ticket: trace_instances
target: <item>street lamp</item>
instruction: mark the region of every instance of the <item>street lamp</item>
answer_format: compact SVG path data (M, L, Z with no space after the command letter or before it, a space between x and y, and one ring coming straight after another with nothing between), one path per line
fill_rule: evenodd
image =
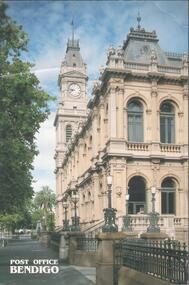
M67 211L68 205L67 201L63 200L62 205L64 209L65 219L63 221L63 231L69 231L70 230L69 227L69 220L67 218Z
M112 208L111 201L111 194L112 180L112 176L109 174L107 177L108 195L108 208L103 209L104 213L105 224L102 228L102 232L116 232L118 231L118 227L115 223L116 215L116 211L118 211L114 208Z
M131 218L128 214L128 206L129 196L131 195L127 194L126 195L126 205L125 203L126 209L126 214L127 215L123 216L123 224L122 231L131 232L132 230L131 223L130 225L131 221Z
M77 204L79 200L79 197L76 191L75 190L71 197L71 201L73 202L74 206L74 212L72 218L72 224L71 231L80 231L79 222L79 217L77 215Z
M149 217L150 223L149 227L147 228L147 232L160 232L160 227L158 227L159 213L155 211L155 201L156 201L155 197L156 191L156 187L153 186L151 189L152 195L152 212L149 213Z

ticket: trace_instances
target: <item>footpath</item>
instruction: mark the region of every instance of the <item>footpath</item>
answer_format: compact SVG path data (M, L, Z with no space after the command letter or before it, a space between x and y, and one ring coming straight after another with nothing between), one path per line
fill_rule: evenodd
M34 259L58 259L58 254L54 251L41 245L38 241L28 240L21 240L19 241L15 241L9 242L8 246L0 249L0 285L64 285L94 285L96 280L96 269L92 267L84 267L65 265L59 264L59 272L56 274L43 274L10 274L10 259L18 260L25 259L29 259L30 265Z

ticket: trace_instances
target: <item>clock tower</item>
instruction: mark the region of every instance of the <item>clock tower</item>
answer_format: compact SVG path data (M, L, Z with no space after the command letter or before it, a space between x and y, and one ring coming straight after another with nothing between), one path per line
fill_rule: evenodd
M83 60L80 51L79 40L74 39L74 33L72 39L68 39L66 53L63 61L61 65L60 72L58 80L59 90L60 90L58 102L58 106L54 123L54 125L56 128L56 151L55 155L56 165L56 191L58 200L60 200L62 196L63 191L62 186L63 177L61 177L62 168L62 164L67 146L78 126L87 116L87 98L86 94L87 76L87 70L86 65Z

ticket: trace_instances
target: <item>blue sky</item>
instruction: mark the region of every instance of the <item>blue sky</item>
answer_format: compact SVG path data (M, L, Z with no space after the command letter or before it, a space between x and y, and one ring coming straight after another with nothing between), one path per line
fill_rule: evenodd
M80 39L81 54L87 64L89 77L88 88L88 95L90 98L90 92L93 80L98 78L99 70L100 66L105 65L106 59L106 51L110 45L117 46L122 45L131 26L136 27L137 23L136 18L139 10L142 18L141 26L149 31L156 30L161 48L166 51L183 53L188 51L188 40L187 36L188 32L188 28L187 1L134 1L129 1L5 1L9 4L8 14L21 24L29 36L28 54L22 57L35 63L35 72L39 79L43 88L51 94L57 97L59 93L57 81L60 65L65 53L67 39L71 36L71 21L74 19L76 37ZM55 117L56 102L51 107L51 114L48 120L43 124L37 137L37 142L40 153L35 160L34 165L35 169L33 173L35 181L34 186L35 191L40 190L41 186L48 185L55 191L55 177L53 173L55 167L53 158L55 146L55 131L53 125L54 115Z

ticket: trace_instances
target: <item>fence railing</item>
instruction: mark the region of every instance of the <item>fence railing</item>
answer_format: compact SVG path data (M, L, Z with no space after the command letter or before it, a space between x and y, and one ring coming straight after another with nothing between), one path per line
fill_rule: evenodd
M31 237L31 233L27 233L29 234L4 234L0 235L0 240L27 240L29 239L30 241Z
M118 284L118 272L122 265L136 270L173 283L180 284L186 284L188 276L187 272L188 262L188 253L186 250L186 243L181 244L179 241L169 239L164 241L148 241L140 239L125 239L114 243L113 247L114 255L114 285Z
M98 241L96 238L88 237L77 237L76 242L77 240L77 248L75 249L79 250L92 251L97 251L97 247Z

